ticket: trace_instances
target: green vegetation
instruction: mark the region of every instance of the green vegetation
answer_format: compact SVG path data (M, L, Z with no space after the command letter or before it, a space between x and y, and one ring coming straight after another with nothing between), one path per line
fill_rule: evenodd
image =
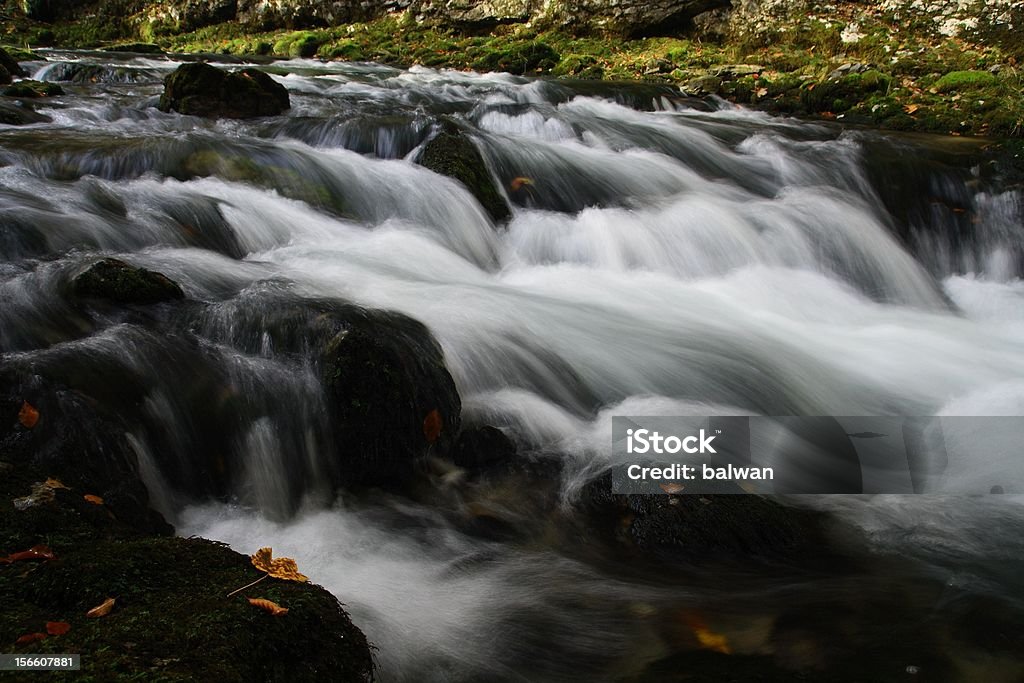
M49 24L27 21L10 12L6 25L7 43L32 44L33 32L50 31L52 42L68 47L90 47L141 39L169 51L379 62L397 66L421 65L437 68L492 70L580 79L640 80L676 84L693 95L713 94L781 114L839 120L894 129L1006 138L1024 136L1024 81L1015 56L992 44L972 44L959 39L933 39L912 21L861 3L842 2L829 12L828 20L808 15L757 33L710 43L673 36L636 39L597 35L573 36L559 28L541 25L502 26L485 35L467 35L417 23L407 14L311 31L252 31L237 23L224 23L188 31L144 15L115 17L98 15ZM844 43L844 29L856 22L858 38ZM108 0L107 4L131 6L132 0Z

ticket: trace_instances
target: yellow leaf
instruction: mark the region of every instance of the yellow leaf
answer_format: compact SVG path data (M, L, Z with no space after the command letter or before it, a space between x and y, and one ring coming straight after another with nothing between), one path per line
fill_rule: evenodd
M260 549L250 557L253 566L273 577L285 580L304 582L308 581L308 577L298 572L296 561L287 557L272 558L272 548L266 547Z
M908 104L903 107L907 114L912 114L916 112L921 106L917 104Z
M69 487L65 486L62 482L53 478L49 478L44 482L44 486L52 490L62 489L66 490L70 490Z
M107 616L113 609L115 602L115 598L107 598L103 603L89 610L85 615L90 618L95 618Z
M247 598L249 603L266 611L273 616L280 616L288 613L290 609L282 607L276 603L266 599L260 598Z

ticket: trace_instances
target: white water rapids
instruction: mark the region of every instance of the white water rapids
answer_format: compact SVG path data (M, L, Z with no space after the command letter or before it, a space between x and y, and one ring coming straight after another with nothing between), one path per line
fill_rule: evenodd
M291 92L293 108L285 118L254 122L210 122L159 112L151 106L172 61L52 54L55 63L36 64L36 79L58 79L70 63L103 64L98 84L65 85L70 94L38 109L54 122L0 130L0 210L6 227L30 223L43 231L44 253L25 253L9 240L0 276L0 352L41 355L49 344L104 346L104 339L68 340L29 332L64 314L52 304L56 276L100 251L164 273L198 301L220 302L229 328L231 300L281 281L293 297L338 299L404 313L426 324L442 346L468 416L509 430L525 455L556 454L570 464L561 486L567 501L608 462L611 414L1024 415L1024 295L1019 253L1024 231L1024 194L974 182L971 168L932 177L935 196L903 242L871 176L867 150L880 145L908 158L962 153L952 142L901 139L779 119L723 105L708 111L662 93L610 86L586 96L563 84L515 77L297 61L273 64L272 72ZM338 596L378 650L383 681L608 679L672 651L643 617L648 605L667 600L683 604L700 590L654 581L630 581L549 548L513 547L465 535L424 504L388 498L373 503L317 498L291 519L281 521L280 463L289 457L316 461L315 441L280 437L270 417L254 423L242 448L251 463L249 483L234 504L192 503L172 490L153 492L180 532L224 540L243 553L269 544ZM1008 495L968 501L946 498L828 499L814 502L865 528L876 552L917 556L936 580L1020 603L1022 583L1003 564L1021 566L1024 498ZM507 227L496 227L464 187L412 163L440 113L468 122L491 171L507 191L512 177L530 179ZM963 471L981 468L988 483L1022 494L1024 481L999 478L1020 470L1019 452L964 453ZM238 351L240 371L307 397L311 380ZM761 614L748 614L741 626L724 617L714 627L730 635L738 652L777 652L760 633ZM975 239L968 248L946 239L954 197L967 197ZM180 226L222 220L236 246L196 245ZM133 353L117 329L107 332L111 353ZM174 430L185 429L156 397L153 410ZM734 590L731 600L757 602L766 588ZM980 664L966 655L958 676L974 676ZM213 163L218 170L184 175L179 168ZM231 164L244 157L264 170L254 174Z

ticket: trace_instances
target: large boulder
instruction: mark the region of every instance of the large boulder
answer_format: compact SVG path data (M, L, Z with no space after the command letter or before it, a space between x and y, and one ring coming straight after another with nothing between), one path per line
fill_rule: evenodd
M283 2L268 2L264 0L237 0L237 20L254 28L304 28L324 26L333 26L370 20L383 15L391 3L370 3L360 0L287 0Z
M57 83L49 83L30 80L22 80L18 82L8 86L2 91L3 95L9 97L37 99L36 98L52 97L64 95L63 89Z
M215 118L248 118L279 115L291 107L287 90L265 73L253 68L246 68L239 71L227 72L205 63L189 63L181 66L165 79L165 88L158 105L163 112L176 111L183 114Z
M0 124L11 125L25 125L46 122L50 122L52 119L36 112L31 108L17 102L6 101L0 101Z
M101 299L120 304L146 305L176 300L184 298L184 293L177 284L162 274L131 265L118 259L106 258L94 264L74 279L72 284L74 292L79 297L91 299Z
M480 153L472 141L457 124L445 118L438 134L425 145L418 160L420 165L437 173L448 176L462 183L496 222L507 220L511 214L508 204L498 190Z

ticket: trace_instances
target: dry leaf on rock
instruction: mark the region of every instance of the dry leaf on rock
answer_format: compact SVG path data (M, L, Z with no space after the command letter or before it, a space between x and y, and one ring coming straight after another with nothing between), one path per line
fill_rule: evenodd
M46 634L40 633L31 633L20 636L15 642L16 645L24 645L40 641L46 638Z
M266 547L260 549L250 557L254 567L265 572L272 577L291 581L304 582L308 581L308 577L298 572L295 560L288 557L272 558L272 548Z
M27 550L14 553L0 559L1 563L11 563L19 561L42 560L53 560L57 558L48 546L40 544Z
M107 598L103 603L89 610L86 614L87 617L92 618L96 618L106 616L112 611L115 603L115 598Z
M289 609L282 607L276 603L266 599L260 598L248 598L249 603L267 612L273 616L280 616L288 613Z
M25 427L29 429L34 428L38 422L40 416L37 409L26 401L23 401L23 404L19 412L18 417L19 422Z
M63 635L69 632L71 628L70 624L66 622L47 622L46 626L46 630L49 635L56 636Z
M102 497L91 494L87 494L82 497L88 502L95 505L103 505L104 501Z
M442 418L440 413L437 409L433 409L427 415L423 423L423 429L424 435L428 443L434 443L439 437L442 430Z

